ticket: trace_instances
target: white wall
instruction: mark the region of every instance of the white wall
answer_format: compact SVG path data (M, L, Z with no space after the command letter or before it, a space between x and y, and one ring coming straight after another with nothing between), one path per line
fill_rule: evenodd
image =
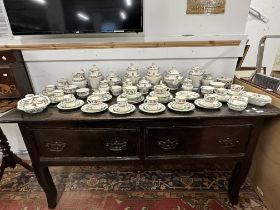
M249 15L247 20L247 24L245 34L248 34L249 42L251 46L249 51L243 64L244 67L252 67L256 66L257 53L258 49L258 44L262 36L272 34L280 34L280 25L279 21L280 1L278 0L271 0L267 1L259 0L252 0L251 5L254 8L258 10L267 17L269 18L269 23L264 23ZM268 40L265 50L263 66L267 67L268 70L271 71L274 61L277 50L280 45L280 40Z
M226 0L226 6L224 14L211 15L186 15L186 10L187 0L144 0L144 23L145 35L156 35L160 36L165 35L194 35L233 34L243 34L245 29L246 21L247 16L250 4L250 0Z

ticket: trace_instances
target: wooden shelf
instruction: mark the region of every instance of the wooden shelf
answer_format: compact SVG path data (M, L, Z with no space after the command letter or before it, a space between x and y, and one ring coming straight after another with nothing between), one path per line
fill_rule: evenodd
M56 44L32 44L10 45L0 45L0 50L12 50L10 49L17 50L54 50L77 49L99 49L122 48L153 48L176 47L206 47L229 46L239 46L242 40L219 40L213 41L209 41L179 41L157 42L114 42L92 43L78 43Z

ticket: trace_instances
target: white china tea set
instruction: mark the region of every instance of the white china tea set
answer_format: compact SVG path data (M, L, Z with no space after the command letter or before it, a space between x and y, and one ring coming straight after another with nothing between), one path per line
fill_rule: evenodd
M229 109L236 111L242 111L246 109L248 104L259 106L264 106L272 101L270 96L244 91L244 87L237 84L232 84L234 79L227 77L221 76L217 78L210 74L206 74L200 67L195 66L188 72L188 77L184 78L180 72L174 67L167 71L166 74L162 75L158 66L153 63L147 70L145 76L141 78L141 74L136 66L132 63L126 70L123 79L113 72L104 77L99 68L95 64L89 71L87 78L84 70L72 74L72 79L70 80L63 78L58 79L56 85L50 84L46 85L40 96L28 95L23 99L18 102L18 109L28 113L38 113L46 109L49 104L57 104L57 108L61 110L73 110L81 107L81 111L87 113L97 113L102 112L108 109L111 113L118 114L128 114L136 110L134 104L140 104L139 109L143 112L152 114L162 112L166 110L165 103L170 110L178 112L188 112L195 109L194 103L198 107L205 109L218 109L222 107L222 103L227 103ZM113 97L117 97L116 104L110 106L105 103L111 100ZM88 104L83 104L85 99Z

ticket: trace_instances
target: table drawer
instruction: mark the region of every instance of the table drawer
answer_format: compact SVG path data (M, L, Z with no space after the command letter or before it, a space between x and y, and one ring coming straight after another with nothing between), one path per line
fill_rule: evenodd
M230 154L234 154L245 153L247 145L250 135L252 129L252 125L235 125L231 126L227 125L216 126L191 126L169 127L164 128L154 127L145 128L145 138L146 156L160 156L173 155L177 156L192 155L209 155Z
M36 142L36 145L39 151L39 155L43 157L123 157L136 156L139 154L138 133L137 129L117 129L113 128L107 129L89 129L77 130L69 128L70 129L33 129L31 132Z

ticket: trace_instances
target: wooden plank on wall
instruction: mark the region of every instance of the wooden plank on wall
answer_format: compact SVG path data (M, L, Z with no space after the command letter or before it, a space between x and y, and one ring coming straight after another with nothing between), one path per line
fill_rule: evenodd
M13 49L22 50L52 50L75 49L99 49L122 48L154 48L177 47L206 47L229 46L239 46L242 40L217 40L213 41L209 40L210 41L180 41L158 42L115 42L93 43L80 43L58 44L33 44L11 45L0 45L0 50L9 50Z

